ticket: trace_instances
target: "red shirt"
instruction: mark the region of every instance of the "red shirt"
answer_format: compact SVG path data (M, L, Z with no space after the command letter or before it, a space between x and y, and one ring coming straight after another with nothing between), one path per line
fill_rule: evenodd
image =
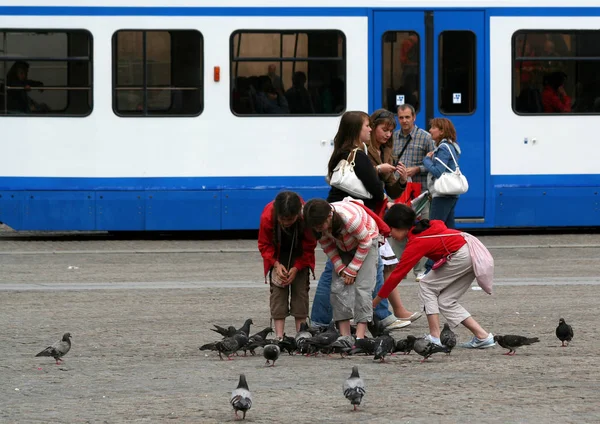
M405 277L408 273L418 262L424 256L436 261L449 254L457 251L467 243L463 236L421 238L419 237L446 234L460 234L461 232L456 230L448 229L442 220L430 220L431 227L419 234L413 234L414 227L410 230L407 237L408 241L399 262L378 293L379 298L387 298L391 292Z
M274 201L270 201L265 207L261 215L258 239L258 248L263 258L264 266L264 272L265 276L278 260L279 256L279 250L281 246L275 245L273 236L274 232L274 228L273 209ZM302 255L296 259L293 265L300 271L308 266L314 273L315 263L315 256L314 252L316 247L317 242L309 228L305 228L302 238Z

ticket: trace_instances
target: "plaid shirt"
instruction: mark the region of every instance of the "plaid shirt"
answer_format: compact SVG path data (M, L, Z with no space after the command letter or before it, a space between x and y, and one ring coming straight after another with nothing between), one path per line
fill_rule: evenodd
M415 125L413 129L409 135L405 136L401 129L393 133L393 149L392 156L395 162L398 158L406 167L420 166L420 173L412 177L412 181L421 184L425 190L427 187L427 170L423 164L423 160L429 152L434 150L435 146L430 134ZM410 140L412 140L400 158L398 156L406 144Z
M341 230L340 234L341 240L336 238L330 232L323 232L319 242L323 250L332 262L336 273L338 274L343 271L349 275L355 277L360 269L367 255L372 244L372 240L379 236L379 230L375 221L363 208L362 206L345 201L331 203L336 212L342 219L344 226ZM346 268L339 253L338 249L348 252L356 248L356 252L352 261L351 261Z

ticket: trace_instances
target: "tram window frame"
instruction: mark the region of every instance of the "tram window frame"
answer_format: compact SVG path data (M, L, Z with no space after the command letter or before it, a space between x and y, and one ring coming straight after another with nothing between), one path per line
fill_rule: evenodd
M123 118L194 118L199 116L203 113L205 105L205 85L204 81L205 63L205 53L204 36L199 30L186 28L142 29L128 28L116 30L113 34L111 39L112 57L112 106L114 114ZM198 61L197 86L193 87L189 86L179 86L173 83L173 70L177 65L173 55L173 33L186 33L197 33L199 50ZM142 33L141 59L142 70L142 84L118 85L119 60L118 53L118 41L119 33L128 33ZM169 33L169 55L170 83L166 86L154 86L149 83L147 76L148 72L147 33ZM197 91L198 110L191 113L171 113L167 112L173 107L173 93L184 91ZM119 109L119 91L142 91L142 110L127 110ZM171 91L169 107L162 109L149 109L148 93L152 91L148 89L153 87L157 91Z
M522 77L521 71L517 72L516 66L520 62L549 62L549 57L552 61L559 62L574 62L577 69L580 62L585 62L590 63L597 62L600 69L600 55L588 56L575 54L579 46L577 39L572 41L575 45L574 49L575 53L571 56L517 56L517 45L518 41L517 38L522 35L528 36L563 35L575 36L589 34L594 34L600 37L600 30L594 29L537 29L519 29L512 34L511 41L511 105L511 109L515 115L526 117L535 116L564 116L568 117L579 116L596 116L600 114L600 110L586 112L582 111L574 112L542 112L526 112L517 110L517 103L520 93L517 93L517 79ZM572 79L574 88L581 82L576 77ZM543 86L542 82L542 89L540 92L540 102L542 102ZM570 97L572 99L577 98L573 92ZM600 85L597 94L600 98ZM569 77L567 74L567 81Z
M51 117L84 118L90 115L94 109L94 88L93 61L94 41L92 33L88 29L76 28L0 28L0 32L3 36L3 43L6 43L7 34L13 34L17 33L38 35L61 34L66 35L66 56L32 56L17 56L4 53L5 44L1 46L0 63L3 63L2 81L0 81L0 96L4 96L0 101L0 117ZM26 62L30 71L32 63L66 63L66 86L49 85L32 86L26 91L65 91L67 95L65 107L59 110L50 110L42 113L8 112L8 87L7 78L8 70L7 63L20 61ZM64 113L70 108L72 99L70 93L77 91L87 91L88 95L86 100L88 106L86 111L82 113ZM74 87L71 83L73 70L72 65L78 63L87 63L87 84ZM72 39L74 35L87 37L87 55L80 56L68 54L71 48Z
M250 117L262 117L266 118L273 117L339 117L347 111L348 101L347 66L348 62L347 47L347 38L343 30L330 28L316 29L287 29L279 30L255 28L251 29L238 29L231 33L229 44L229 97L230 111L234 116L243 118ZM280 113L276 114L244 113L236 112L234 108L234 99L235 81L238 77L237 72L234 68L237 63L248 62L252 63L261 62L266 65L272 63L278 64L278 74L281 80L284 63L320 62L341 62L342 74L335 77L343 81L343 107L339 112L325 113ZM334 34L341 39L341 56L312 57L308 56L299 58L283 56L283 38L287 35L299 35L306 34L309 38L311 33L316 34L325 32ZM280 34L280 45L279 56L238 56L235 52L235 36L247 34ZM307 80L306 85L311 76L306 74ZM292 67L292 77L295 71Z
M382 107L396 115L400 105L397 105L394 97L393 109L388 102L387 93L388 88L394 88L393 84L394 80L393 74L394 54L393 46L395 41L391 42L392 51L390 53L390 65L391 81L392 87L386 87L386 55L385 51L387 42L386 39L391 34L399 35L397 34L410 34L407 36L417 35L417 88L417 106L411 103L406 101L406 92L404 105L409 104L414 107L415 113L419 114L422 105L421 96L421 72L422 68L421 41L421 36L417 31L411 30L388 30L382 34L382 61L381 65L382 73L381 81L382 89ZM404 80L405 76L402 74L402 80ZM403 87L402 82L399 87L399 88Z
M437 106L440 113L446 116L470 116L476 113L478 105L477 100L477 35L474 31L470 30L456 29L458 30L442 30L438 36L438 84L437 91L438 97L437 102ZM469 84L472 106L468 112L452 112L444 111L442 102L443 76L444 70L443 61L443 56L442 39L443 35L447 33L466 33L471 34L473 38L472 49L472 58L471 69L473 77L468 83ZM464 98L461 92L461 101Z

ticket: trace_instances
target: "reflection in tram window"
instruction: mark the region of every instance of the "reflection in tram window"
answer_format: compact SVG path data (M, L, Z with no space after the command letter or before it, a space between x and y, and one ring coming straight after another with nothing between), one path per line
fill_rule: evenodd
M513 35L513 110L519 114L600 114L600 39L600 30L520 30Z
M283 31L253 30L235 32L231 37L231 110L238 115L339 115L346 109L346 66L345 37L341 31L333 30L297 30Z
M113 109L119 116L198 116L203 108L202 78L203 74L203 37L198 31L192 30L131 31L123 30L113 34Z
M419 88L420 58L420 42L418 34L414 32L389 31L383 34L383 107L388 110L396 113L397 106L401 104L411 104L418 112L420 104Z
M443 31L439 37L439 111L446 115L463 114L469 114L474 112L476 107L476 56L476 35L470 31Z
M0 111L0 115L86 116L92 111L92 38L89 32L82 30L43 30L26 29L22 30L0 30Z

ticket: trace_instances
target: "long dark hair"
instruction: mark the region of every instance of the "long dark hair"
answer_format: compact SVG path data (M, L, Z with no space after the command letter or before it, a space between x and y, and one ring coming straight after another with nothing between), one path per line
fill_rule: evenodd
M335 212L335 208L325 200L321 199L310 199L304 206L304 219L305 223L313 232L316 238L320 238L320 233L315 230L315 227L322 225L328 218L333 211L332 219L331 232L334 237L337 237L340 233L344 225L341 217Z
M340 160L339 156L341 152L352 150L360 139L360 134L365 121L370 122L369 115L361 111L348 111L342 117L337 132L334 138L334 148L328 164L328 177L331 178L333 171Z
M292 229L298 231L298 235L295 240L295 246L296 248L303 229L301 216L302 208L302 202L300 197L297 193L290 191L282 191L275 197L273 208L273 238L276 245L281 241L281 226L279 223L279 218L290 218L298 216L298 220L293 224Z
M414 227L412 234L418 234L430 227L430 223L428 219L425 219L415 222L416 218L416 214L414 210L408 206L403 204L394 204L387 212L384 217L384 222L392 228L403 229L410 229Z

